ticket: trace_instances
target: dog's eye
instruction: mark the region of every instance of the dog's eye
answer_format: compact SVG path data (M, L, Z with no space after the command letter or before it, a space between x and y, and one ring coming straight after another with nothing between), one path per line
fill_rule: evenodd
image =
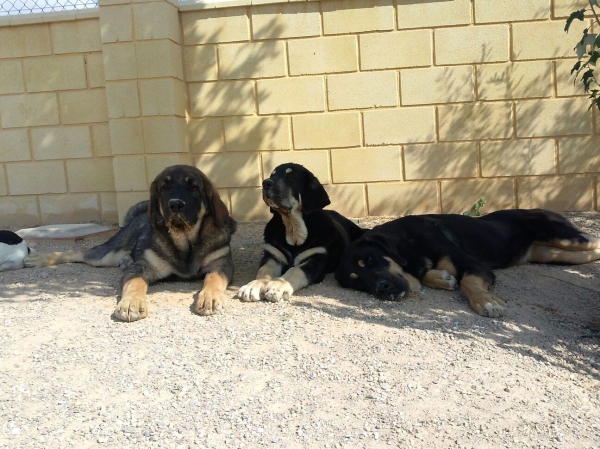
M371 256L370 256L366 258L365 262L367 267L370 267L374 265L374 258Z
M160 190L161 192L167 189L168 186L167 183L163 183L160 187Z
M200 190L200 188L198 184L192 184L191 186L190 184L190 189L194 191L199 192Z

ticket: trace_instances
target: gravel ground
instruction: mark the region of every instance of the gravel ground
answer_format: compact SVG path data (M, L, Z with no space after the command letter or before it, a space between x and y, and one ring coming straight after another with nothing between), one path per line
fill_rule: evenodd
M505 447L600 448L600 338L585 325L600 320L600 262L577 267L525 266L499 271L494 292L508 302L507 317L492 320L475 314L460 293L426 289L400 302L379 302L369 295L339 288L330 274L322 284L310 286L285 303L241 303L233 298L226 313L212 318L193 315L190 307L199 286L189 283L160 283L149 290L150 317L137 323L123 323L111 319L121 273L119 269L99 269L77 264L0 273L0 447L13 448L95 447L228 448L246 447L301 448L341 447L486 448ZM263 224L241 224L232 244L237 271L231 296L255 275L260 253ZM584 229L600 236L599 213L568 214ZM92 245L95 241L32 243L38 251ZM363 227L378 224L381 218L361 220Z

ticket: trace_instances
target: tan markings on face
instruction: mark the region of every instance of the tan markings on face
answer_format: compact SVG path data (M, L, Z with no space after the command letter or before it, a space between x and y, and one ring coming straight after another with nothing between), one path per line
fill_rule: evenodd
M327 254L327 250L323 247L315 247L302 252L294 259L294 263L293 264L294 266L298 266L303 262L309 258L317 254Z
M358 266L362 268L364 268L366 266L364 261L363 260L359 260L358 262Z
M286 170L286 174L288 174L292 172L292 170L293 169L289 168L287 169Z
M539 245L536 242L531 249L531 257L530 261L540 263L552 263L581 264L600 259L600 249L587 250L577 251L578 250L570 251L553 247Z
M355 273L351 273L350 276L351 279L358 279L358 275Z
M469 301L472 308L480 315L490 317L498 317L503 316L505 303L499 298L490 292L489 291L490 284L481 277L474 275L465 275L460 282L461 289Z
M276 170L273 170L270 176L274 176L276 174Z
M444 257L438 262L436 266L436 270L444 270L446 271L453 276L457 276L457 272L456 268L453 263L450 259L449 257Z
M302 217L301 208L301 202L296 201L294 197L290 195L289 201L292 206L289 214L281 214L282 219L286 228L286 242L290 245L302 245L308 236L308 231L305 223Z
M421 285L419 280L413 276L408 273L404 272L404 271L394 260L387 256L383 257L391 264L388 270L391 275L401 276L405 278L409 284L411 291L417 291Z
M429 270L422 279L423 285L433 288L439 289L452 290L456 289L457 283L456 278L447 271L445 270Z
M269 253L270 254L277 260L282 264L286 264L287 266L288 262L287 259L283 253L273 246L269 244L265 244L264 247L264 251Z

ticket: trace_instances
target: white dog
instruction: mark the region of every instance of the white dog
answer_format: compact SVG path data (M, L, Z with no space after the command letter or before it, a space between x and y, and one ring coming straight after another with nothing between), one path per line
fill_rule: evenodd
M16 234L10 231L0 230L0 271L19 269L24 267L24 260L27 255L35 251L29 248L28 247L26 241Z

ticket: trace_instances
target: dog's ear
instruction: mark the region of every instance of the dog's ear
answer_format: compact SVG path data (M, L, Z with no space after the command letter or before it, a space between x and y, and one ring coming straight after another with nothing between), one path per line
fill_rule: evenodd
M159 227L165 224L163 215L162 215L159 202L160 201L159 194L159 189L157 180L154 180L151 185L150 190L150 199L148 207L148 217L155 227Z
M209 211L213 219L213 223L218 227L223 227L229 215L227 208L217 191L209 180L207 177L204 178L205 190L209 206Z
M402 267L408 264L407 260L398 253L397 246L386 236L381 234L373 233L366 233L362 239L363 242L369 243L377 246L386 254L393 259L396 263Z
M302 210L304 214L309 214L315 211L322 209L331 203L326 191L319 181L312 173L308 172L300 193L301 197Z

